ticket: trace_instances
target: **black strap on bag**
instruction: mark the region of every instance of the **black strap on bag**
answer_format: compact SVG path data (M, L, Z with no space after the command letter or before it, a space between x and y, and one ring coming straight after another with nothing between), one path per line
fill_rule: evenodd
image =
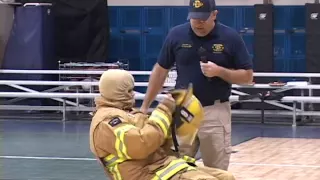
M177 106L179 107L176 107L176 110L173 115L173 120L171 124L171 130L173 143L175 150L174 148L174 152L179 153L179 145L176 134L177 122L180 117L180 113L179 111L181 108L181 106Z

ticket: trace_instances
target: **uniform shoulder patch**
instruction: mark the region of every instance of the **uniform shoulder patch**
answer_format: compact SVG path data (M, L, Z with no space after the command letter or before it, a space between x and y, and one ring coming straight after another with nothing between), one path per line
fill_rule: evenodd
M112 127L116 127L114 126L121 124L122 122L120 118L118 117L114 117L116 118L111 119L108 124Z

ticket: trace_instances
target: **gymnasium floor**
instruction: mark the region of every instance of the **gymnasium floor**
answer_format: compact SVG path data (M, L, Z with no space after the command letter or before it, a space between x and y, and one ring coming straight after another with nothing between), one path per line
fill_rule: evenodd
M88 141L89 122L77 122L73 121L64 123L55 121L47 122L36 120L31 121L25 120L18 121L10 120L1 120L0 125L0 180L101 180L106 179L102 171L97 163L93 158L89 150ZM294 129L290 126L268 125L254 124L256 125L238 124L233 124L233 136L234 154L232 154L230 169L236 176L238 180L320 180L320 127L298 127Z

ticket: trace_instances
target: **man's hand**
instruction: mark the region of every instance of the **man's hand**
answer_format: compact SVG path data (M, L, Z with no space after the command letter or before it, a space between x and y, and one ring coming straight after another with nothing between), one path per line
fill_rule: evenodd
M202 73L207 77L219 77L228 82L231 84L248 84L252 83L253 77L253 70L238 69L238 70L229 69L219 66L214 63L209 61L208 63L204 63L200 62Z
M163 86L164 83L167 76L169 72L169 69L165 69L162 67L157 63L156 63L150 76L148 87L142 104L140 110L144 113L148 113L148 110L150 106Z
M172 96L171 94L166 94L167 96L163 99L161 103L166 106L167 106L167 107L171 112L175 112L174 111L176 107L176 103L175 100Z
M168 95L167 93L165 99L167 99L171 101L175 102L175 100L172 95L173 94L168 93Z
M141 107L140 110L142 113L147 114L148 112L148 108Z
M166 94L166 98L165 96L164 99L162 99L161 103L165 105L171 110L175 109L175 100L172 96L171 94ZM141 112L145 114L149 113L148 112L148 109L144 108L141 107L140 109L140 113Z
M203 73L206 77L215 77L220 75L221 73L221 67L210 61L209 61L206 63L200 62L201 69Z

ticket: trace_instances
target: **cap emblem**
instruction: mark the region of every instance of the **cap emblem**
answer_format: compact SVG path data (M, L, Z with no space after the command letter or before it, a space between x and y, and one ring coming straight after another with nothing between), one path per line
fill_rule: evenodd
M193 5L195 8L199 8L203 6L203 3L199 0L195 0L193 4Z

